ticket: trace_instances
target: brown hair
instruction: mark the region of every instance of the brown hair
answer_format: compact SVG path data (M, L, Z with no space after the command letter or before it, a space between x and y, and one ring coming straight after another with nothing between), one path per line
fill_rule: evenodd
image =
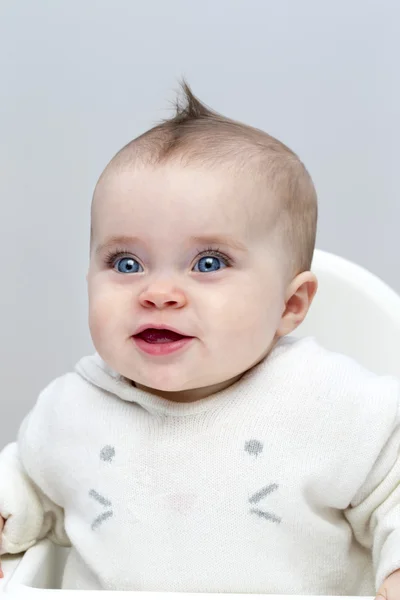
M280 231L291 267L296 274L310 269L315 245L317 220L317 195L311 178L305 167L296 154L281 142L263 131L220 115L202 103L192 92L185 80L181 85L183 97L177 97L174 117L163 121L130 142L119 151L106 167L104 174L111 168L131 166L136 161L147 164L159 164L178 159L182 165L195 161L210 167L222 164L234 164L236 170L240 169L244 173L251 171L252 175L256 172L259 179L265 183L268 192L272 191L278 200L276 219L281 227Z

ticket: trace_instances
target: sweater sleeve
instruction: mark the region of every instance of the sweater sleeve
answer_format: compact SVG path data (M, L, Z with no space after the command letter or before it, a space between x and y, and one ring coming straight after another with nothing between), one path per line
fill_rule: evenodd
M0 514L6 521L0 542L0 553L18 553L26 550L45 537L62 546L69 546L70 542L64 528L63 496L58 493L57 464L54 449L55 439L61 435L58 418L59 404L63 397L65 377L60 377L50 383L40 394L35 405L25 418L19 430L17 442L7 445L0 454Z
M400 568L400 406L400 398L390 435L373 466L367 478L346 510L345 515L352 527L355 536L361 545L371 550L375 572L375 582L377 591L383 582L391 573Z
M53 503L34 483L23 469L19 456L17 443L12 443L5 447L0 454L0 514L6 521L1 537L0 554L24 552L38 541L46 537L61 545L70 545L63 526L63 512L61 508Z

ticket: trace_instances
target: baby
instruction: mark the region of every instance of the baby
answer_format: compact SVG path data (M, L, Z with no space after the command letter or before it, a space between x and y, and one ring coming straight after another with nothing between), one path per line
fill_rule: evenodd
M205 107L184 83L184 103L178 103L176 115L130 142L111 160L97 183L93 199L88 289L90 331L97 354L80 359L73 371L57 378L45 388L21 426L17 442L7 446L0 455L1 554L22 552L45 537L70 548L63 578L63 589L81 589L334 595L371 595L377 592L388 600L400 597L400 382L394 378L375 375L345 356L323 350L314 339L289 336L305 318L318 287L310 268L316 235L317 201L313 183L303 164L291 150L266 133L224 117Z

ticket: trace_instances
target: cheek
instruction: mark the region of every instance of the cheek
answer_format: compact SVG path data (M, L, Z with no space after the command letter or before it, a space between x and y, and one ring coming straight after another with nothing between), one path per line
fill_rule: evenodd
M94 281L89 283L88 288L89 325L92 337L99 339L103 335L108 335L117 328L118 323L120 319L117 315L126 314L120 302L116 297L115 291L111 293L111 288L107 285L103 285L99 282ZM115 309L118 305L118 310Z
M259 281L244 281L239 285L235 285L228 294L226 289L218 293L211 299L211 294L208 300L208 309L210 313L210 321L212 326L231 337L238 335L265 335L277 327L282 313L282 306L281 291L279 287L265 284L266 278L260 277Z

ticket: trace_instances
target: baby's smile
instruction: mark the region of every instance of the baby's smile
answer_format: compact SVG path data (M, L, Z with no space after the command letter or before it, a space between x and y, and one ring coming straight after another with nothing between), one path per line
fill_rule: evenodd
M156 326L151 324L150 325L139 328L139 332L132 336L133 341L136 343L137 347L145 353L152 356L163 356L171 354L187 348L191 341L195 339L193 336L188 336L183 333L173 331L165 325Z

